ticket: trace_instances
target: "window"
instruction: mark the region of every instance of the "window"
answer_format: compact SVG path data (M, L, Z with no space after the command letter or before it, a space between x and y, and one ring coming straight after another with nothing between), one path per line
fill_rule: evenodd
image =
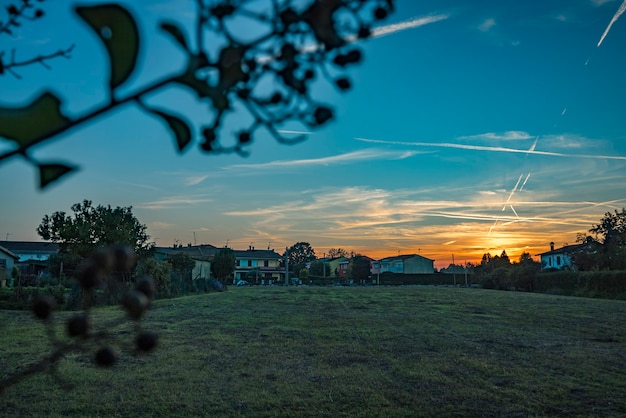
M269 267L269 260L264 260L264 267Z
M5 270L6 268L6 260L4 259L0 259L0 270Z
M561 265L561 258L562 257L558 256L556 258L556 263L557 267L559 265Z

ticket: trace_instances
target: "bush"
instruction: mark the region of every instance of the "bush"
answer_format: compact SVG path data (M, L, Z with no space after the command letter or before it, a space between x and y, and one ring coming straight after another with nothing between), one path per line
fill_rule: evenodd
M67 291L63 286L58 285L56 286L34 287L19 287L11 289L7 288L0 289L0 309L4 309L25 310L30 309L33 300L40 295L46 295L52 297L55 301L58 307L63 307L65 304Z

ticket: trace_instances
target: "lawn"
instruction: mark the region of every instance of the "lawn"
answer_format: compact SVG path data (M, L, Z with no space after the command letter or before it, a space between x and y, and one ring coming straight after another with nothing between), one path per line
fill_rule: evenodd
M49 374L40 374L7 389L0 399L0 415L5 416L333 416L626 416L626 302L487 290L413 286L407 287L360 288L276 287L232 288L227 292L156 301L144 325L160 334L160 347L146 356L124 355L113 369L95 369L88 354L70 354L58 370L65 383L61 384ZM13 371L34 361L48 347L44 329L25 312L0 311L0 370ZM101 308L94 313L96 321L107 321L119 315L115 308ZM117 332L130 337L130 327L122 327Z

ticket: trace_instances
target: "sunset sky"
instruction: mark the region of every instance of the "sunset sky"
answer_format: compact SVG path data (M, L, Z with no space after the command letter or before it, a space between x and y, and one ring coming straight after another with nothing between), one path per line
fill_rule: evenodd
M439 269L455 262L479 261L483 253L499 254L504 250L515 260L524 250L534 255L548 250L551 240L558 246L575 243L577 232L586 232L607 212L626 207L626 15L626 0L474 0L396 0L397 10L370 39L359 44L366 56L362 64L348 71L354 88L343 94L322 83L313 96L336 107L336 118L317 132L295 126L308 140L295 146L278 145L270 136L260 131L246 159L237 155L206 155L199 151L199 141L182 155L176 153L174 142L164 124L130 104L35 150L34 155L42 160L60 160L79 165L81 169L42 192L37 190L37 172L18 158L0 163L0 240L40 240L35 230L44 215L61 210L69 212L72 204L87 198L97 204L131 207L159 247L197 242L242 249L272 247L279 252L299 241L309 241L319 257L330 248L340 247L376 258L414 253L433 259ZM76 117L104 101L107 81L105 56L97 38L76 18L68 1L40 3L48 15L37 24L27 22L14 36L0 35L0 51L16 50L17 58L46 53L75 44L71 59L59 58L49 62L50 70L37 66L19 69L20 80L7 73L0 76L0 107L24 105L47 88L64 97L63 110ZM131 92L147 81L184 67L184 57L167 36L160 31L143 44L139 72L122 91ZM131 11L144 11L139 22L142 32L150 34L164 17L190 27L195 0L130 2ZM194 120L201 119L203 110L187 92L169 88L151 99ZM0 140L0 150L12 150L12 143Z

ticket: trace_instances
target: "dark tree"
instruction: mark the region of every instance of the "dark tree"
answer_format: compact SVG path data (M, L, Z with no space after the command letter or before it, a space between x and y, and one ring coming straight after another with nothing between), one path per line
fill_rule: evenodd
M232 249L227 248L223 248L215 255L211 264L211 270L214 276L223 283L226 284L226 280L232 275L235 269L235 265L236 259L235 255Z
M179 253L175 253L169 256L166 261L171 264L172 270L178 277L179 286L181 287L181 290L186 291L192 286L192 271L196 264L194 260L188 255L184 253L180 252Z
M308 262L316 259L315 252L311 245L307 242L298 242L286 250L288 257L290 269L294 272L297 266L300 266L300 269L304 267L303 265Z
M51 216L45 215L36 232L45 240L54 242L58 244L61 252L78 255L86 259L98 248L114 245L126 245L138 255L142 255L149 251L153 246L146 231L147 227L139 222L132 212L132 207L115 207L98 205L94 208L91 201L85 200L81 203L75 204L71 207L73 214L68 216L65 212L55 212Z
M328 251L327 256L330 258L347 257L349 253L348 251L342 248L332 248Z
M321 260L315 260L310 263L310 267L309 272L311 276L316 276L320 277L324 276L326 277L330 277L330 265L326 263Z
M366 257L358 255L353 257L351 265L351 276L354 280L363 281L367 280L370 276L371 272L370 260Z
M626 211L623 207L621 211L607 212L601 220L599 224L595 225L588 231L594 235L595 241L593 238L579 235L576 239L585 242L589 248L578 255L578 261L584 264L586 269L593 269L594 265L601 269L606 269L617 270L626 269Z

